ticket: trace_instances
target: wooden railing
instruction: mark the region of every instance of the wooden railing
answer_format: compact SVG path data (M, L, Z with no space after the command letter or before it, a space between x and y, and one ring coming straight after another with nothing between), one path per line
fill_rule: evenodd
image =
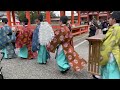
M79 35L83 33L84 33L88 32L89 26L87 25L79 25L81 26L76 26L72 27L72 32L74 36Z
M89 26L87 25L81 25L77 26L73 26L71 27L73 35L76 36L76 35L80 35L80 34L88 32L88 30ZM60 26L55 24L52 24L52 28L55 30L60 28ZM32 30L34 30L36 26L36 24L35 26L34 24L30 26ZM18 25L18 28L21 29L22 27L22 25Z
M53 24L52 27L54 29L59 29L61 27L58 25ZM37 25L33 24L29 27L34 30L36 26ZM17 25L20 30L22 27L22 25ZM14 27L14 26L13 25L13 27Z

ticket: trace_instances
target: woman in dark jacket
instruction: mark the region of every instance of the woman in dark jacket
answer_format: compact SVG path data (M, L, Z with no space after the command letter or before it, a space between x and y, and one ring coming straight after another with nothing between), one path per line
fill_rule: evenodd
M90 27L89 37L94 36L96 32L96 27L93 23L92 21Z

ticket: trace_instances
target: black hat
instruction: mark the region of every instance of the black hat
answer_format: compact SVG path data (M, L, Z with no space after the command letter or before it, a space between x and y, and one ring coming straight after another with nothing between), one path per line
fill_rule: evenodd
M22 22L26 24L24 25L27 25L29 21L26 17L24 18L23 18Z
M6 18L2 18L2 22L8 22L8 19Z
M120 11L113 11L111 15L111 17L115 19L116 20L120 20Z
M60 20L63 24L67 24L68 18L67 16L62 16L61 15Z
M41 13L38 17L38 21L39 19L42 23L43 19L43 15Z
M22 22L23 22L27 23L28 21L27 17L26 19L25 17Z

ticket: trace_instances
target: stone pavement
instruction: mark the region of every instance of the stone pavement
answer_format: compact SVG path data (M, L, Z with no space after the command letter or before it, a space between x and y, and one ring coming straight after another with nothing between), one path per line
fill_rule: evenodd
M2 71L5 78L6 79L89 79L91 78L89 73L87 71L87 66L80 72L73 72L72 70L68 71L69 72L65 74L61 74L58 69L58 67L54 58L55 54L51 53L51 60L48 61L47 65L44 65L38 64L36 59L30 60L21 60L20 58L7 60L3 60L1 66L2 64L3 68ZM74 46L76 46L75 49L79 54L81 56L87 61L88 61L88 42L86 41L80 45L77 45L82 42L86 39L86 38L88 34L85 34L78 36L74 38Z

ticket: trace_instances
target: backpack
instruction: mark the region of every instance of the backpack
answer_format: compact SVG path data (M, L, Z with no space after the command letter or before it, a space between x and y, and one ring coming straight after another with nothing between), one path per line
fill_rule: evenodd
M47 22L41 22L39 30L39 32L38 36L40 45L47 45L54 37L54 32L51 25Z

